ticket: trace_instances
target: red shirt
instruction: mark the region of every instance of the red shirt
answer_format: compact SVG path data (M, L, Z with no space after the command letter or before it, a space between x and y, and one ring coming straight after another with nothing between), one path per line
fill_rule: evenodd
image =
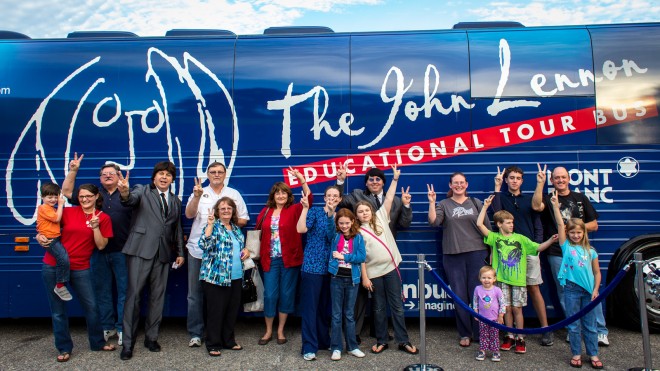
M63 215L60 223L62 228L61 237L61 242L65 248L69 256L70 266L70 270L84 270L90 268L90 260L92 253L96 247L94 241L93 230L86 225L91 217L85 214L81 207L77 206L72 207L66 207L63 211ZM99 226L102 236L106 238L113 237L112 224L109 216L101 211L99 218ZM51 266L55 266L56 262L54 258L50 253L46 252L43 259L44 263Z
M297 203L284 208L280 212L279 229L279 233L282 249L282 258L285 268L301 266L303 261L303 251L301 235L297 231L297 223L303 208L301 203ZM264 271L269 271L271 260L270 253L271 245L270 241L271 233L270 228L273 209L264 207L258 216L257 221L263 219L261 226L260 257L260 262ZM313 203L313 196L310 192L308 199L311 206ZM263 216L267 210L267 216Z

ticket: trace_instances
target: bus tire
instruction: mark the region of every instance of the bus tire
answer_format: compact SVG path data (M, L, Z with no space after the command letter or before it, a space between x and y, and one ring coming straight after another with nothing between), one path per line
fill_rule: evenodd
M644 284L643 290L646 294L646 309L649 328L652 332L660 332L660 239L653 238L639 241L618 257L616 267L618 272L628 262L633 259L634 253L639 252L643 253L643 260L648 263L643 266ZM624 327L634 330L641 331L638 292L635 264L633 264L623 279L615 289L612 298L608 303L617 322Z

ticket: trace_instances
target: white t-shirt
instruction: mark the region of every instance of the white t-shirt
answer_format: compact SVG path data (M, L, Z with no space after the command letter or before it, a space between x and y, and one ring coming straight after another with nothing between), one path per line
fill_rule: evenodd
M368 223L362 224L361 227L372 233L381 241L386 244L389 251L375 238L371 234L364 231L360 232L365 241L366 255L366 272L369 279L380 277L394 270L395 266L392 261L392 256L397 266L401 263L402 259L397 246L396 241L391 232L389 226L389 216L383 205L376 213L376 224L381 232L379 236L373 231Z
M249 220L249 216L245 202L239 192L230 187L224 186L219 194L216 194L210 186L203 187L203 193L199 201L197 211L191 229L186 246L191 256L198 259L202 259L202 251L198 246L198 242L208 221L208 210L212 208L218 200L224 197L229 197L235 201L239 218ZM188 206L195 197L192 193L187 203Z

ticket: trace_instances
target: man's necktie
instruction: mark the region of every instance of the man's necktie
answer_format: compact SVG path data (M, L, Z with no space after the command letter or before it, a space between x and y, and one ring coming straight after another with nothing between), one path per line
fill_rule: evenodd
M377 207L376 208L377 210L380 209L381 205L381 203L379 199L378 195L374 194L373 195L375 199L375 202Z
M163 206L164 215L167 216L168 214L168 205L165 197L165 193L160 193L161 199Z

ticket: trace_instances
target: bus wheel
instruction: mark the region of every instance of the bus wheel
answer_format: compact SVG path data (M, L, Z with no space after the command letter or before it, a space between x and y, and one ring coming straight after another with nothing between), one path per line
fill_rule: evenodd
M646 309L649 327L650 331L660 332L660 241L656 240L648 240L630 252L629 257L626 261L621 261L621 265L625 264L629 260L633 259L633 253L638 252L642 252L643 258L646 262L643 268L644 285L641 289L645 294ZM640 290L637 283L635 266L634 263L630 270L623 279L615 290L613 297L609 302L620 324L634 330L641 330L639 303L638 294Z

